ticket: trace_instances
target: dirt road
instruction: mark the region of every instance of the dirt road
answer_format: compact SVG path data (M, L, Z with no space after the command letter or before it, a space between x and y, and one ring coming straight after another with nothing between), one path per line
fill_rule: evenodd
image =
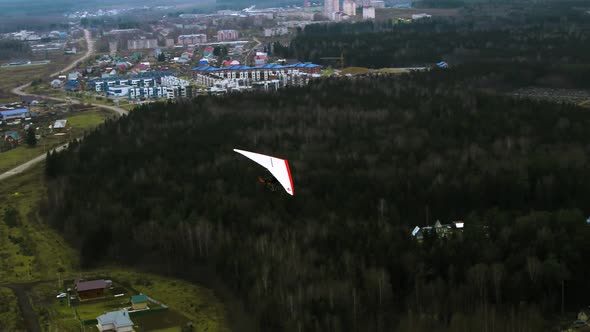
M34 285L40 282L33 282L31 283L0 283L0 287L8 288L12 290L17 298L17 302L23 319L25 323L25 327L27 332L42 332L38 322L37 316L30 302L28 293Z
M46 153L42 154L4 173L0 174L0 181L23 172L32 166L40 162L44 161L46 157ZM91 34L88 30L84 30L86 42L87 42L88 48L84 56L83 56L61 70L50 75L51 76L57 76L70 70L76 66L79 63L90 57L94 51L94 42L91 38ZM41 98L43 99L76 104L80 104L81 102L75 99L68 99L44 96L40 95L30 94L22 91L31 85L31 82L12 89L11 92L16 95L23 96L31 96ZM124 115L128 113L128 111L119 107L99 104L94 104L90 103L90 105L110 110L119 114L120 115ZM54 151L61 151L67 144L54 149Z

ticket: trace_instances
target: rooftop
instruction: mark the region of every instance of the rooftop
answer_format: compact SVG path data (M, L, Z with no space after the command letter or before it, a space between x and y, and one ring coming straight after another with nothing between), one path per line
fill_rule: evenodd
M132 296L131 301L132 304L137 303L141 303L149 301L147 295L141 294L138 295L136 295Z
M100 280L85 281L81 281L76 283L76 290L79 291L83 291L97 289L103 289L107 287L107 284L105 280L100 279Z
M0 111L0 113L2 116L6 116L22 114L30 112L29 111L29 109L25 108L19 108L21 109L8 110L4 111Z
M98 324L102 325L111 324L115 325L115 328L123 327L128 326L133 326L133 323L130 318L127 310L121 310L119 311L108 312L98 317L97 318Z
M53 126L53 128L59 129L60 128L65 128L67 125L67 119L63 119L61 120L56 120Z
M6 138L11 137L11 138L16 140L20 139L21 135L16 131L8 131L4 133L4 137Z
M202 66L196 67L191 70L195 71L205 71L210 72L214 71L235 70L246 70L269 69L289 69L312 68L316 68L321 67L320 65L308 63L299 63L295 64L287 65L269 64L261 66L257 66L253 67L240 65L234 66L220 67Z

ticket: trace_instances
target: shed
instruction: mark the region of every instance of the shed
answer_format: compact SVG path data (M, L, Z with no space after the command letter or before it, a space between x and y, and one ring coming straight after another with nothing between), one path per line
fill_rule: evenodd
M61 120L57 120L54 122L53 129L54 129L61 132L62 131L66 131L68 127L68 123L67 119L59 119Z
M4 140L8 143L12 145L16 145L22 141L23 139L19 132L15 131L8 131L4 133Z
M62 81L58 79L53 79L55 80L52 80L50 84L53 88L57 88L62 87L60 86L64 83Z
M137 295L135 295L131 297L131 304L133 309L136 310L147 309L148 299L147 295L141 294Z

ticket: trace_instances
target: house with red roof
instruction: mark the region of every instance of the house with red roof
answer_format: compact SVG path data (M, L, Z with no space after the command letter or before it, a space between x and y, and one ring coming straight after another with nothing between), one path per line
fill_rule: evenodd
M79 297L81 301L84 300L88 300L100 298L104 297L105 289L111 285L106 280L100 279L99 280L83 281L77 280L75 283L75 288Z

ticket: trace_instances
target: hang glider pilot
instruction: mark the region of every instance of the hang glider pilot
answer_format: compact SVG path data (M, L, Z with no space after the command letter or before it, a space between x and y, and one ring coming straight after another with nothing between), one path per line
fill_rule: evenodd
M288 161L283 159L253 152L236 149L234 151L244 156L265 168L271 173L271 178L258 177L258 181L264 184L266 188L276 191L279 187L279 183L290 196L294 196L293 182Z

